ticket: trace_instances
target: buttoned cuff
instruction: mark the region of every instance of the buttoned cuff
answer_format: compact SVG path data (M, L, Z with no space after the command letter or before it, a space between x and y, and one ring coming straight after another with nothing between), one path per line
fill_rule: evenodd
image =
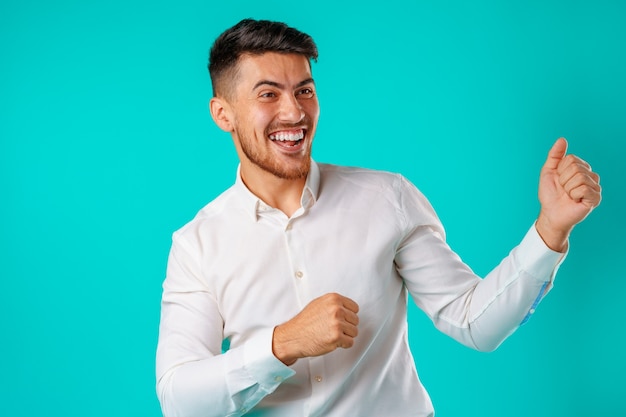
M552 282L560 266L567 255L567 251L564 253L554 251L548 247L538 233L534 224L533 224L515 251L515 260L521 269L537 280L550 283L547 289L552 286Z
M294 375L295 371L288 367L275 357L272 351L273 328L269 328L258 332L254 337L246 343L244 350L244 360L245 366L251 377L268 393L272 392L286 379Z

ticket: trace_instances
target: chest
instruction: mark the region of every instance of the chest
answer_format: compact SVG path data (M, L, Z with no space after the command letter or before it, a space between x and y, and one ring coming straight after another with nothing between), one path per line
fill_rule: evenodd
M403 284L395 269L394 260L398 237L394 226L375 217L380 213L365 207L359 210L336 209L326 212L323 219L317 217L315 211L295 219L262 218L243 227L233 227L230 233L223 233L214 249L203 258L203 277L217 300L224 322L224 333L233 343L242 342L257 329L272 327L293 317L312 300L326 293L335 292L353 299L359 304L361 321L375 328L380 317L385 317L390 301L398 299L399 292L403 290Z

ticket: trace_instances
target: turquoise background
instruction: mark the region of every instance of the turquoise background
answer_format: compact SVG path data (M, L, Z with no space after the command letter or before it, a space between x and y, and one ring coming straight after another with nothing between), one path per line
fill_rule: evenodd
M561 135L569 138L571 151L585 158L601 174L605 201L573 234L569 257L561 269L553 292L546 298L533 319L493 353L476 353L439 334L421 312L410 307L411 342L420 375L433 399L438 417L475 416L626 416L624 309L626 105L626 3L622 1L541 1L339 2L297 3L289 1L67 1L3 0L0 6L0 254L2 298L0 305L0 392L3 416L159 416L160 411L155 393L154 366L161 288L172 233L234 181L237 159L229 137L215 127L206 108L212 91L205 65L210 44L221 31L245 17L280 19L314 36L320 49L320 60L313 68L323 108L313 157L321 161L402 172L427 194L445 224L451 246L480 274L486 274L520 240L538 213L537 176L550 146Z

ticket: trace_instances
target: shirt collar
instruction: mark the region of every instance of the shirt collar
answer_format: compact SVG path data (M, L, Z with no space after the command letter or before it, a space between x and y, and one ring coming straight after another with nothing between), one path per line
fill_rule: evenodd
M241 164L237 169L235 188L238 194L242 197L245 211L249 213L255 221L257 221L259 212L265 211L272 208L249 190L241 178ZM305 183L300 200L302 208L307 211L316 203L318 196L320 184L320 172L319 167L315 161L311 160L311 167Z

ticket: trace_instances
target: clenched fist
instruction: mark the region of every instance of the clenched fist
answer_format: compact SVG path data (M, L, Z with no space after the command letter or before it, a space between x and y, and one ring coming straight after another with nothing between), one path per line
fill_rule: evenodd
M277 358L287 365L291 365L299 358L319 356L333 351L338 348L349 348L353 346L354 340L358 333L357 327L359 320L357 315L359 308L356 302L344 296L334 293L330 293L322 296L312 301L298 314L287 322L275 327L273 338L273 352Z
M578 157L570 154L566 156L567 144L565 138L560 138L555 143L550 151L540 175L539 198L541 205L541 210L536 225L537 231L548 246L555 251L563 252L567 245L568 236L575 225L583 220L601 201L601 190L598 173L593 172L589 164Z

